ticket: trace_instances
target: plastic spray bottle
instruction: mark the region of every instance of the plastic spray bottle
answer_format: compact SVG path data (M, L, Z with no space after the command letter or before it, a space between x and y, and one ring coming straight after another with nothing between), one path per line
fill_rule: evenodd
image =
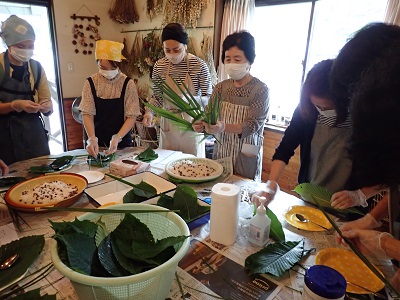
M249 242L254 245L260 247L264 247L268 241L269 237L271 220L269 218L266 214L266 209L264 205L266 201L266 197L253 196L257 197L260 202L259 208L258 206L256 214L251 220L250 223Z

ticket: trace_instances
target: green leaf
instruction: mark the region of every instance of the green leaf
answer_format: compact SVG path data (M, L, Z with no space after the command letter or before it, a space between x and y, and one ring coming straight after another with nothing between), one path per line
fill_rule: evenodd
M271 209L267 208L266 213L270 220L271 220L270 231L270 237L274 240L280 242L286 241L285 240L285 236L281 222L278 219Z
M58 172L68 167L71 163L75 157L76 156L63 156L54 160L51 164L47 165L35 166L30 167L30 173L40 173L38 174L47 173Z
M63 234L80 233L84 234L91 238L93 238L96 234L98 225L94 223L89 220L80 220L76 218L75 219L75 220L71 222L65 222L67 221L59 222L55 222L51 220L49 220L50 223L52 228L55 232L55 233L59 235Z
M38 288L33 290L25 292L22 294L17 295L17 296L11 299L16 300L40 300L38 299L45 300L56 300L56 294L52 295L44 294L46 295L41 296L40 292L40 288Z
M158 154L150 147L149 147L146 149L138 155L137 154L136 159L145 162L149 162L153 160L158 158Z
M116 238L115 235L110 234L111 242L111 246L112 246L115 257L120 265L131 274L137 274L141 272L142 272L143 267L143 263L140 263L136 261L125 256L119 248L116 242Z
M157 195L157 190L151 185L143 181L136 185L134 185L133 189L126 193L123 198L123 203L137 203L142 202L148 199Z
M302 199L315 205L316 204L313 199L315 198L320 202L318 203L333 214L337 214L346 216L347 214L351 214L365 215L355 208L340 209L336 209L331 206L330 201L333 194L324 188L320 186L314 185L310 183L302 183L295 187L294 191L300 195Z
M0 187L5 187L14 185L27 179L24 177L3 177L1 178L0 179Z
M154 257L169 247L182 242L187 238L190 236L177 236L175 237L169 237L159 240L150 248L148 248L148 245L144 243L138 242L133 243L132 246L133 252L137 255L142 258L152 258Z
M128 272L120 265L113 252L111 240L110 235L107 235L101 242L98 248L98 257L103 267L112 275L117 277L120 276L125 276L129 275L129 272Z
M292 241L284 242L280 242L269 244L264 248L256 253L251 255L246 258L245 263L245 267L249 269L251 274L260 273L260 274L267 273L279 277L281 276L298 262L299 262L304 255L304 239L297 242Z
M19 254L19 258L12 268L9 268L4 270L0 270L0 281L2 285L6 285L10 283L23 275L36 259L37 259L43 248L45 243L44 236L42 235L34 235L32 236L27 236L11 242L0 247L0 261L3 261L11 256L15 254Z

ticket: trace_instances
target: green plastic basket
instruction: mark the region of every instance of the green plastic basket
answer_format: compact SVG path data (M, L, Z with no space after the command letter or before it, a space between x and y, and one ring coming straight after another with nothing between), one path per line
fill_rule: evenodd
M117 299L164 300L168 296L176 270L178 263L187 252L189 245L189 237L183 242L175 246L177 252L173 257L163 264L150 270L135 275L120 277L95 277L79 273L72 270L61 261L58 254L57 246L57 242L53 241L51 248L51 254L53 263L55 267L59 272L70 280L75 289L79 299L95 299L100 300ZM188 227L184 220L177 213L168 212L164 213L133 213L133 215L147 225L157 240L165 237L182 235L189 236L190 232ZM102 216L102 220L111 231L118 226L124 215L124 213L102 214L100 208L98 213L87 213L79 217L80 220L91 220L95 221ZM118 204L107 208L119 209L142 210L167 210L158 206L146 204Z

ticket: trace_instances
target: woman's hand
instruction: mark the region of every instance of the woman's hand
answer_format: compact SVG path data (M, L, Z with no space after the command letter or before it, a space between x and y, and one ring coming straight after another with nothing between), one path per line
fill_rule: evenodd
M217 121L217 124L213 125L211 125L205 122L203 122L203 124L205 127L205 131L210 134L217 134L223 132L225 129L225 123L222 121Z
M1 172L2 176L3 176L7 175L9 171L9 167L5 164L3 160L0 159L0 167L2 174Z
M192 127L194 131L200 133L204 131L205 125L204 127L204 122L202 121L196 121L196 122L192 124Z
M86 150L88 151L89 155L94 156L92 157L97 157L98 153L99 153L98 138L96 137L92 137L88 139L87 142Z
M18 112L22 112L23 111L29 113L35 113L39 112L42 107L41 105L29 100L15 100L11 102L11 108Z
M145 113L143 116L142 124L146 127L148 127L152 126L152 119L153 117L151 113Z
M376 220L369 212L368 214L356 220L349 222L345 223L344 225L340 227L341 232L343 233L347 231L362 229L362 230L369 229L374 229L381 226L382 224L381 222ZM336 233L335 238L337 243L339 244L344 243L342 238Z
M354 191L350 191L346 190L334 193L331 198L331 206L337 209L344 209L349 207L358 206L366 207L368 206L367 202L367 198L364 194L360 189Z

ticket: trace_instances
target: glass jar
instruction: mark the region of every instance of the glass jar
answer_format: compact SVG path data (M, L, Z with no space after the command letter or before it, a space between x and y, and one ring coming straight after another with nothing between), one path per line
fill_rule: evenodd
M302 295L302 299L309 300L337 300L344 299L347 284L345 279L342 274L335 270L327 266L321 265L315 265L306 270L304 281L304 287Z

